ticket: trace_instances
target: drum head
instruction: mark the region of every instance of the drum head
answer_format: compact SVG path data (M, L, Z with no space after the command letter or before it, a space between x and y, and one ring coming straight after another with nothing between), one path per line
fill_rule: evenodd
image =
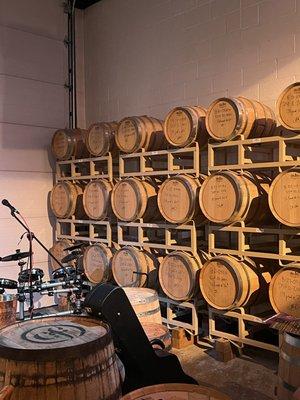
M17 287L17 281L12 280L4 278L0 278L0 288L5 289L16 289Z
M38 268L33 268L31 271L31 281L34 282L38 280L43 278L44 274L43 270ZM28 269L29 270L25 270L19 273L19 277L18 279L20 283L29 282L30 280L30 270Z
M53 271L52 274L53 279L62 279L66 277L66 276L75 275L76 273L76 272L75 268L68 266L64 268L59 268Z

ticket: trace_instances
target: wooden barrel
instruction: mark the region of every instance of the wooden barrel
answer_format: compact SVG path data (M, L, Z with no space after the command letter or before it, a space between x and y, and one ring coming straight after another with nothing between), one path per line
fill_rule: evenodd
M212 102L207 111L206 120L206 128L211 137L220 141L226 141L234 138L239 135L244 135L244 139L249 138L273 135L276 127L276 122L274 113L269 107L257 101L247 99L243 97L239 97L235 98L220 98Z
M134 221L141 218L145 221L150 221L158 218L159 214L157 206L157 189L155 184L150 180L143 180L136 178L126 178L128 179L121 180L117 182L113 189L111 197L111 203L113 211L117 218L123 221Z
M260 222L269 216L268 198L267 193L269 189L268 182L256 175L248 173L241 174L233 171L220 171L208 176L204 181L200 190L199 201L202 212L210 221L221 224L230 224L237 221L244 221L248 223L253 222Z
M78 128L76 129L60 129L55 132L53 136L52 141L51 147L53 155L59 160L67 160L73 157L78 158L82 158L89 155L88 154L85 144L86 131Z
M5 294L0 294L0 329L1 329L9 325L14 323L16 320L17 303L17 299L15 295L4 293Z
M71 246L72 246L72 242L70 240L66 239L61 239L59 240L54 242L53 246L49 249L50 253L52 254L61 262L62 259L70 253L71 252L64 250L67 248ZM60 267L60 266L55 260L50 257L50 260L51 272ZM74 265L75 261L74 260L68 263L70 265Z
M10 400L14 389L13 386L9 385L10 386L5 386L1 389L0 394L0 400Z
M107 246L101 243L97 243L87 247L85 249L83 257L83 264L84 272L89 281L96 284L107 282L111 277L111 263L112 253L111 249Z
M112 259L112 272L114 279L119 286L126 287L142 287L146 285L150 287L156 284L157 280L155 264L155 258L149 253L130 246L126 246L116 251Z
M199 106L186 106L184 107L177 107L170 111L165 120L164 125L164 131L166 139L173 147L186 147L197 141L200 147L206 146L209 137L206 128L205 123L206 109Z
M168 328L164 325L158 323L148 322L147 323L143 323L141 324L150 342L156 339L160 340L164 345L164 349L168 351L171 350L172 346L172 340L171 335ZM160 345L154 343L153 348L163 349Z
M117 122L99 122L91 125L88 130L86 136L85 141L88 152L93 156L98 157L104 156L109 152L116 152L115 134L118 126Z
M267 283L272 279L269 273L261 273L260 269L248 260L241 261L230 256L216 256L206 262L203 266L200 272L200 283L201 293L209 305L217 309L228 310L237 307L243 307L251 305L261 300L265 299Z
M151 386L146 387L138 389L122 397L122 400L179 400L230 400L230 397L214 389L207 387L195 385L178 383L172 383L168 384L162 384Z
M126 117L120 121L115 137L116 143L118 147L122 152L129 153L133 153L143 149L150 151L151 150L159 150L166 147L166 143L163 131L163 125L161 121L155 118L144 116L137 117Z
M0 333L0 373L2 377L1 385L13 385L14 389L11 400L23 399L38 400L47 398L53 400L63 399L86 400L107 399L112 400L121 398L120 380L114 347L109 326L96 319L82 317L60 317L22 322L3 329Z
M162 289L166 295L172 299L179 301L185 301L191 299L196 294L198 286L198 272L201 266L196 259L187 253L179 251L173 251L164 258L159 267L159 282Z
M165 180L160 187L157 200L159 209L163 217L168 221L172 223L181 224L185 223L191 220L194 220L200 223L204 222L205 218L200 209L198 200L200 187L201 185L200 180L187 175L177 175Z
M57 218L70 218L73 214L78 219L86 217L83 206L83 191L81 187L77 184L66 181L64 182L58 182L53 188L50 195L50 203L52 211Z
M300 228L300 168L293 169L282 172L275 178L271 185L269 193L269 206L273 215L274 215L277 220L286 225L296 228Z
M90 219L98 220L102 220L109 216L111 209L111 201L110 203L111 192L113 188L113 184L109 181L102 179L91 181L86 185L83 194L83 205L85 212Z
M57 307L57 309L59 312L65 311L69 311L73 310L73 308L68 295L65 293L60 293L62 294L58 294L55 298L55 302Z
M279 361L278 375L277 398L279 400L292 400L294 392L300 387L300 336L291 334L286 332L283 334L282 341L280 346Z
M131 288L125 287L124 290L139 320L142 324L147 323L153 323L162 324L162 320L160 306L157 291L147 288Z
M290 85L286 88L284 90L280 95L277 101L276 106L276 111L277 117L281 125L290 130L295 131L300 131L300 82L297 82Z
M277 313L285 313L292 316L296 318L300 318L300 264L292 264L280 269L273 277L270 283L269 290L269 296L272 306Z

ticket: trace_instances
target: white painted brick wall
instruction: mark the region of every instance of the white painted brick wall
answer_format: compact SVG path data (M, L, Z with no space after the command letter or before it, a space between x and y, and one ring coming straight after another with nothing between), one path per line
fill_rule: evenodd
M176 105L196 103L206 106L215 98L225 95L242 95L262 100L274 108L276 99L283 88L300 77L300 0L121 0L103 0L85 11L86 118L88 124L96 120L119 119L127 115L150 114L163 119L169 110Z
M52 246L54 235L54 219L50 212L48 195L53 185L53 160L50 154L50 142L55 129L66 126L68 115L67 93L64 87L67 71L67 57L66 48L63 42L67 25L66 17L63 12L61 0L0 0L0 201L6 197L22 212L32 230L44 243L48 248ZM0 204L0 257L9 254L20 248L23 252L29 248L26 237L18 244L24 229L11 217L8 209ZM34 242L34 258L35 266L43 269L47 280L49 274L48 265L48 255ZM16 280L19 269L16 262L5 263L0 261L0 276ZM37 306L52 303L54 299L44 296L36 302Z

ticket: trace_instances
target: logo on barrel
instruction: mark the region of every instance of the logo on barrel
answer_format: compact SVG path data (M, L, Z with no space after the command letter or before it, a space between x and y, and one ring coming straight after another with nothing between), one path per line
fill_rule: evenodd
M25 332L21 336L23 340L35 343L43 343L43 344L47 343L51 344L56 343L69 341L79 337L86 333L85 329L81 327L73 325L59 324L61 325L47 325L35 327Z

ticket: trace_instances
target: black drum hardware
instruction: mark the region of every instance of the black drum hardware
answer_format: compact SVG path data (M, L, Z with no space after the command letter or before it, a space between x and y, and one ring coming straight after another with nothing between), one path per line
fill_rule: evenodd
M126 295L123 289L109 284L100 284L87 294L83 305L88 313L109 323L112 329L114 344L119 357L124 365L126 373L124 383L122 389L124 394L142 387L165 383L181 383L198 384L193 378L185 374L176 356L161 349L154 349L148 339Z
M11 210L11 214L22 226L26 230L29 243L29 252L23 252L17 249L15 253L4 257L0 257L1 262L19 261L18 263L20 270L17 281L4 278L0 278L0 294L4 293L6 289L11 290L16 290L16 296L19 303L19 320L25 319L25 302L28 297L30 301L29 313L31 318L33 318L33 297L35 293L42 295L54 296L56 294L67 294L73 309L67 313L82 314L82 304L85 294L90 290L90 286L85 277L82 271L78 261L82 256L83 247L87 244L82 243L71 246L67 249L72 252L63 258L61 262L51 253L29 228L16 214L22 218L20 212L5 199L1 202ZM52 258L56 261L59 266L52 274L52 279L48 282L43 282L44 273L42 269L33 267L32 252L32 241L35 240L47 253ZM77 261L75 267L65 265L74 260ZM21 260L29 259L29 267L24 269L26 262ZM61 313L55 315L66 314L66 312Z

